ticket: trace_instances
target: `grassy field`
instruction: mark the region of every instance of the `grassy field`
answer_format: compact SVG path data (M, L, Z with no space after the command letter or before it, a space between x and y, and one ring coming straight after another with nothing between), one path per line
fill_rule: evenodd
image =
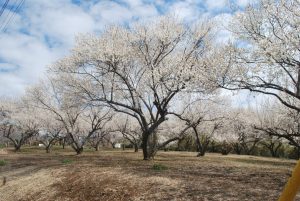
M49 154L44 153L44 150L35 148L26 148L20 154L4 150L0 151L0 201L31 201L35 200L44 201L57 200L61 201L116 200L143 200L147 201L152 200L214 200L218 201L223 200L237 201L250 200L277 200L280 193L296 161L290 160L248 156L209 154L201 158L195 157L196 153L186 152L159 152L153 161L143 161L140 153L134 153L130 150L103 150L98 152L88 151L77 157L71 150L62 151L58 148ZM4 186L2 180L5 176L6 181Z

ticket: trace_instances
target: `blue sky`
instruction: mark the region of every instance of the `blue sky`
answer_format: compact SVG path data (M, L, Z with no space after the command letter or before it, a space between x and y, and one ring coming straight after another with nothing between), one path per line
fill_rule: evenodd
M127 24L133 21L150 19L160 15L169 14L174 14L188 23L192 23L205 18L215 18L226 24L230 19L233 13L228 0L188 0L184 1L174 0L162 1L164 0L121 0L109 1L103 0L99 1L93 0L26 0L20 10L16 14L5 31L1 27L11 14L13 6L18 4L19 0L10 0L9 5L0 18L0 96L19 96L23 94L26 87L36 83L43 77L48 66L55 61L67 54L74 44L74 39L77 34L82 33L100 33L107 26L111 24ZM249 0L232 0L231 3L234 3L242 9L248 4ZM225 31L221 31L219 35L219 40L223 41L229 38L230 34ZM0 0L0 7L4 4L5 0Z

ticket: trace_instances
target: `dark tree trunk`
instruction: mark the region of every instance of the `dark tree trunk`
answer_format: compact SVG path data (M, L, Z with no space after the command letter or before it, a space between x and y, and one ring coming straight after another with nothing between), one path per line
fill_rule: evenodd
M279 152L280 148L282 145L282 143L279 143L276 147L275 145L274 153L275 157L279 157Z
M200 150L198 151L199 153L198 152L197 157L205 156L205 151Z
M147 133L143 133L142 138L142 144L143 156L143 160L149 160L150 158L148 151L148 144L149 134Z
M269 150L271 154L272 157L279 157L278 151L281 145L282 144L280 144L276 146L275 143L271 143L270 145L265 145Z
M63 140L62 144L62 148L65 149L65 147L66 139L64 137L63 139L62 142Z
M206 149L205 144L203 147L201 144L198 132L196 127L193 127L193 128L196 138L197 152L198 152L197 157L203 156L205 155Z
M50 140L48 145L46 145L44 144L46 149L46 153L50 153L52 147L56 139L54 138L51 140Z
M223 141L221 148L221 154L224 155L228 155L232 149L232 146L228 143L225 141Z
M14 145L15 149L14 151L17 152L19 152L21 148L21 144L16 144Z
M216 152L216 144L214 140L211 142L210 148L211 146L211 150L210 151L214 153Z
M95 151L99 151L99 145L98 142L94 148L95 148Z
M75 151L77 155L80 155L83 151L83 146L79 146L77 143L73 143L75 144L72 144L72 147L74 151Z
M50 146L46 146L46 153L50 153Z
M241 154L242 150L242 149L241 145L237 142L233 144L233 148L235 153L239 155Z
M78 156L79 155L83 152L83 147L79 147L81 148L78 148L75 150Z
M272 149L273 150L270 150L272 157L278 157L277 153Z
M254 148L255 150L257 143L260 141L256 139L256 140L250 143L253 143L249 146L251 147L249 148L247 143L245 141L242 145L246 155L253 155L254 153Z
M134 144L134 152L138 152L139 147L138 146L137 144Z
M19 152L23 143L22 144L22 140L18 141L20 140L15 140L12 138L8 137L8 138L12 143L14 146L14 150L15 152Z
M181 140L180 138L177 142L177 146L176 150L179 151L180 151L180 146L182 142L184 139L183 137ZM186 146L185 148L184 146L185 150L186 152L187 150ZM187 144L187 143L186 142L186 144Z
M156 153L158 148L157 145L157 141L156 130L158 127L165 119L164 117L161 117L158 121L151 126L148 130L144 130L144 131L142 134L142 144L143 156L143 160L150 160L151 158L153 159ZM148 127L148 124L147 126L144 127Z

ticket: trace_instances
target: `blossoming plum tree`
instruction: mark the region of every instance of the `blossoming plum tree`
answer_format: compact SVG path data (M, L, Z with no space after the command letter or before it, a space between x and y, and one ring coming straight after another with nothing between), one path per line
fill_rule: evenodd
M84 35L78 38L77 44L70 55L56 62L51 68L51 72L56 73L71 91L86 100L105 104L118 112L124 113L134 118L138 123L142 131L142 147L144 160L148 160L150 156L148 139L167 118L171 101L177 94L186 92L210 93L215 87L206 76L209 71L210 65L207 58L212 57L214 47L212 42L213 36L212 32L213 24L209 22L202 23L192 28L171 17L165 16L149 22L130 25L130 28L114 26L107 29L100 36Z

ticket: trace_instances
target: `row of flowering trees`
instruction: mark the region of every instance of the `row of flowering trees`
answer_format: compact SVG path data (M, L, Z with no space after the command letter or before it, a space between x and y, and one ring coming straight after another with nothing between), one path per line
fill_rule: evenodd
M283 156L296 158L300 156L299 129L299 114L293 110L284 107L277 103L272 104L267 102L259 108L249 108L245 109L235 108L225 103L224 97L212 97L200 100L189 97L184 103L176 102L182 106L177 106L179 112L170 114L168 120L162 123L149 140L148 145L152 157L161 149L189 150L198 151L197 156L204 156L207 151L218 152L226 154L230 153L256 155L269 155L275 157ZM127 115L114 112L109 108L98 106L92 109L84 104L83 109L75 113L74 109L66 111L56 108L57 115L43 108L32 107L33 103L23 100L17 102L11 101L1 101L1 135L0 142L4 138L14 145L16 151L20 150L21 146L29 142L35 142L42 143L48 154L54 144L70 145L78 155L83 152L84 147L92 147L98 151L100 146L114 146L119 142L129 144L137 151L142 145L142 131L136 120Z
M183 138L188 131L192 131L196 139L198 155L204 155L212 136L218 134L225 142L234 137L233 133L239 133L239 139L244 139L254 127L256 132L290 140L291 134L293 139L298 137L299 132L281 134L276 127L276 133L270 130L271 125L261 115L255 116L255 121L248 116L242 120L220 95L222 89L237 90L244 89L273 96L282 104L298 115L300 94L299 14L300 6L298 1L270 1L262 0L252 6L248 6L244 12L237 13L229 26L236 40L222 46L215 42L216 24L210 20L190 26L170 16L164 16L149 22L132 24L128 27L114 26L107 29L99 36L89 34L78 37L76 44L69 55L50 66L47 78L28 90L20 103L2 101L1 132L17 146L27 139L13 140L12 133L20 133L28 137L41 132L46 136L59 136L63 133L67 136L73 149L80 155L84 146L90 139L96 140L96 144L106 137L118 132L138 148L140 144L143 151L143 159L147 160L154 156L157 150ZM252 148L243 146L250 153ZM256 136L252 144L257 144Z

